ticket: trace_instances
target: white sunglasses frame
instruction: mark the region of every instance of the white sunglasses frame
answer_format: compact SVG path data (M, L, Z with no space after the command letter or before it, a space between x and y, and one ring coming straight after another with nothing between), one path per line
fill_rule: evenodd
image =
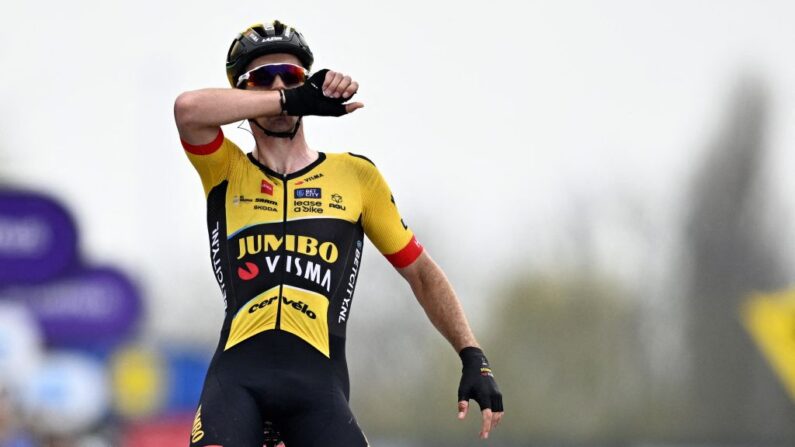
M238 82L237 80L236 87L238 88L246 81L250 78L250 73L267 66L284 65L288 65L299 68L304 72L306 78L310 77L310 72L305 68L299 65L294 64L290 63L272 63L268 64L264 64L251 69L246 72L238 77Z

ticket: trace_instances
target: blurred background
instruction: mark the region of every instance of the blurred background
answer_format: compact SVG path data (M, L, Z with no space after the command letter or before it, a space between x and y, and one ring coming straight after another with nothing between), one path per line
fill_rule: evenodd
M305 119L309 146L327 152L353 151L372 158L390 183L402 215L453 282L505 395L507 416L488 442L477 441L478 417L455 421L459 358L427 321L403 280L371 245L367 248L347 337L353 409L373 445L616 446L795 446L795 232L793 228L795 141L794 3L785 1L611 1L369 2L72 1L11 2L0 7L0 243L0 446L186 446L202 383L223 319L223 302L210 267L202 186L182 151L171 113L175 97L184 90L226 86L224 59L231 39L248 25L277 17L302 31L316 55L316 65L353 75L365 108L348 117ZM233 123L223 131L247 151L254 147L250 134Z

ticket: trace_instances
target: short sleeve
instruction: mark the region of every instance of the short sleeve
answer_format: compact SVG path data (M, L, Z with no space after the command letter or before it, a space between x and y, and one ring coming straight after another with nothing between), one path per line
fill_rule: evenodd
M362 224L366 235L383 255L397 268L406 267L415 261L423 251L423 247L416 239L413 233L404 222L400 215L393 196L386 181L373 163L363 157L353 155L365 160L359 163L362 201L363 206L362 217Z
M189 160L199 174L204 188L205 195L209 194L210 190L228 178L231 166L238 154L242 152L233 142L225 138L220 127L217 137L210 143L203 145L192 145L182 140L182 145Z

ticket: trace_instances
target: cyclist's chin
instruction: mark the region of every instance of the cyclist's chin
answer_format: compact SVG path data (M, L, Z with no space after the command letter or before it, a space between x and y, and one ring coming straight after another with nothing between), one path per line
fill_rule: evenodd
M278 116L261 120L260 123L262 126L271 131L279 132L286 131L291 131L294 127L297 121L298 117L284 116Z

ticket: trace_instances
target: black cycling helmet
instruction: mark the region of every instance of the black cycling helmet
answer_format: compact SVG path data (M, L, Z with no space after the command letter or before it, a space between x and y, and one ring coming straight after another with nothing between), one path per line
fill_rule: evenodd
M228 79L232 87L236 87L237 78L244 73L247 66L255 58L263 55L277 53L287 53L296 56L307 70L310 70L314 60L312 52L301 34L293 28L275 20L269 23L252 25L237 36L232 43L229 49L226 61L226 71Z

